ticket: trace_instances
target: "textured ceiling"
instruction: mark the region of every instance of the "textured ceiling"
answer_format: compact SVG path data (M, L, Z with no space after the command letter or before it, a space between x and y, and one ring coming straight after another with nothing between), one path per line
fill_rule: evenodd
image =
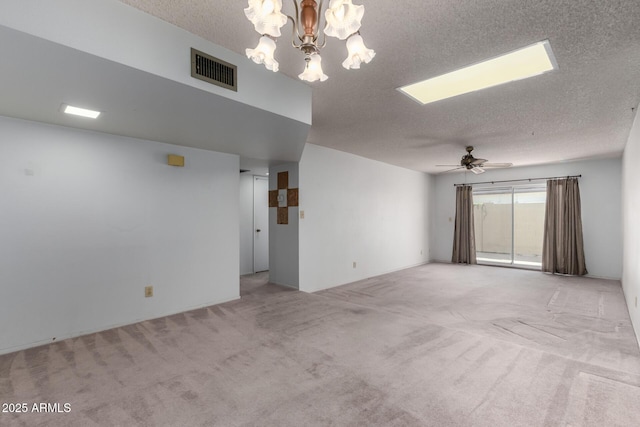
M361 33L368 47L377 51L375 59L358 70L347 71L340 66L346 51L342 42L331 38L322 52L324 69L329 78L325 83L313 83L313 122L308 142L329 147L412 169L434 173L443 170L433 165L458 163L466 145L475 145L474 155L496 162L511 162L518 166L599 157L619 156L624 147L640 97L640 4L637 0L458 0L356 1L366 7ZM417 104L397 91L398 87L514 50L544 39L549 39L560 69L545 75L423 106ZM238 53L256 45L259 36L244 16L245 1L231 0L120 0L128 4ZM289 22L283 32L276 55L282 73L295 77L303 70L302 54L290 47ZM291 0L284 0L284 13L293 14Z

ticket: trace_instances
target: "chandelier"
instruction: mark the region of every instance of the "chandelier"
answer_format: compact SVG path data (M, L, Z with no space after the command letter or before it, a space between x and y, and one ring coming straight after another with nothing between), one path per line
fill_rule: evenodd
M326 44L326 36L334 37L346 41L348 56L342 64L345 69L359 69L362 62L369 63L375 55L374 51L366 47L359 32L364 11L364 5L354 5L351 0L330 0L328 8L323 12L323 0L318 3L314 0L301 0L299 6L297 0L292 0L295 8L295 17L281 13L282 0L248 0L249 7L243 11L258 33L263 34L256 49L246 49L246 56L258 64L264 64L267 69L277 72L279 65L274 56L277 38L281 36L280 30L289 19L293 23L292 38L292 45L304 53L306 64L304 70L298 77L302 80L310 82L324 81L329 77L322 71L320 51ZM319 31L323 14L325 20L322 43L319 43Z

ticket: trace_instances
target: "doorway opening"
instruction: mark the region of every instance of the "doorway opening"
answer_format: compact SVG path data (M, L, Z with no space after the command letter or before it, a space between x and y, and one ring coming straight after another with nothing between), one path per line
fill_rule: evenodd
M477 259L479 264L507 265L536 269L541 268L546 197L546 184L535 185L473 188L475 238Z

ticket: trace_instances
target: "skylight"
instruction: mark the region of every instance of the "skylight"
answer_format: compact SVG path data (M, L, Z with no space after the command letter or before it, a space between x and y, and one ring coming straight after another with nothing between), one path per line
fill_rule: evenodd
M398 88L402 92L416 101L423 105L445 99L515 81L539 75L557 69L557 64L548 40L546 40L486 61L419 82Z

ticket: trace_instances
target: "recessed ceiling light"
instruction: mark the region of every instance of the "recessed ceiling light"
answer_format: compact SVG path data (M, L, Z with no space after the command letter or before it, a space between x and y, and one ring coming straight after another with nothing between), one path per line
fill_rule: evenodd
M69 105L62 104L62 111L67 114L75 115L94 119L98 117L102 112L91 110L85 109Z
M515 81L539 75L554 70L558 68L549 41L545 40L501 56L445 74L426 80L398 88L402 92L423 105L448 98Z

